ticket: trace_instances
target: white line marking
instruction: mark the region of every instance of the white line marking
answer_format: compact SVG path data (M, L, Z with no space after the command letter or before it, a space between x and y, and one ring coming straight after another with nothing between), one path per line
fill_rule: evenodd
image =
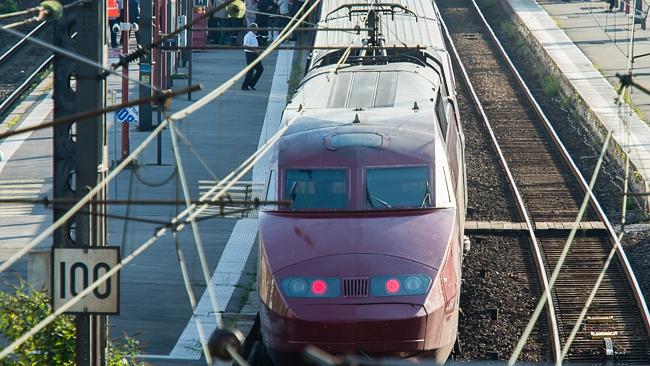
M245 218L237 222L228 241L210 282L210 286L215 286L219 308L223 311L229 303L255 241L258 229L258 220L254 218ZM287 64L291 65L293 58L293 50L281 50L278 55L268 104L259 144L260 147L277 129L280 123L283 110L286 105L286 98L291 67L282 67ZM189 360L200 360L202 353L198 341L198 331L195 318L199 318L206 335L210 336L217 327L214 317L211 313L210 299L207 291L204 291L195 313L191 317L173 349L168 357ZM253 183L262 185L266 184L268 173L268 159L261 159L253 171Z
M24 122L19 126L22 128L26 128L40 125L47 117L53 109L52 92L49 92L46 96L44 100L40 102L32 112L26 117ZM33 131L27 133L11 136L4 140L0 145L0 151L3 156L3 160L0 161L0 174L7 163L24 142L32 135Z

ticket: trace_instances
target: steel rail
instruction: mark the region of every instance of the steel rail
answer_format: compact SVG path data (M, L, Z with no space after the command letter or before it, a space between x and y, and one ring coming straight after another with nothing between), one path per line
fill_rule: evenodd
M553 350L554 361L559 360L561 348L555 310L552 297L550 294L549 283L545 265L542 256L539 243L535 234L532 219L525 205L521 194L505 157L498 142L491 123L475 90L445 23L438 8L437 4L434 3L435 9L441 25L444 31L444 36L452 52L454 62L461 72L462 77L472 97L471 99L478 111L490 136L491 143L497 154L501 167L506 174L511 192L514 196L517 210L526 223L536 270L542 286L542 292L547 292L547 321L551 338L550 342Z
M543 126L548 133L555 146L559 149L560 155L567 165L578 182L578 184L583 193L589 195L591 208L594 210L600 221L604 223L611 244L616 246L616 253L624 273L630 285L646 329L647 336L650 337L650 313L639 284L614 229L594 194L589 188L589 186L550 122L537 102L499 40L487 21L475 0L470 0L479 15L491 38L519 85L522 88L527 99L531 104L536 115L541 119Z
M8 59L23 46L28 40L28 38L33 36L43 30L43 28L48 24L44 22L35 27L35 28L23 37L15 44L3 54L0 57L0 64L1 64Z
M0 104L0 116L5 115L8 111L15 103L29 88L39 74L49 67L53 59L53 56L49 56L47 60L37 67L37 69L32 73L4 100ZM7 61L24 47L28 41L28 38L34 36L44 30L48 23L41 23L32 30L4 53L0 57L0 65Z
M31 85L35 80L40 73L44 71L49 67L53 60L54 56L52 55L45 61L19 86L0 104L0 116L4 115L23 94L28 91L28 90Z

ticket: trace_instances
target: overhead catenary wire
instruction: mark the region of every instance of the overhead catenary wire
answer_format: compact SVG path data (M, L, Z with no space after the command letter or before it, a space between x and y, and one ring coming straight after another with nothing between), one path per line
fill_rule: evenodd
M629 172L630 134L630 125L632 117L632 109L630 105L627 105L627 123L623 122L626 130L626 144L628 148L625 155L625 173L624 180L623 197L621 205L621 229L618 237L614 236L615 242L609 253L607 258L589 295L566 341L561 353L562 359L566 356L583 322L587 312L591 305L597 293L614 256L619 248L625 233L626 216L627 206L627 197ZM632 21L631 33L628 43L628 62L627 75L632 75L634 66L634 56L635 30L634 21ZM630 100L633 89L631 85L622 85L619 97L619 106L625 101L629 89ZM636 10L636 4L638 0L632 0L632 8Z
M82 122L96 116L116 111L128 107L154 103L166 108L171 104L171 98L191 92L201 90L202 86L197 84L192 86L176 90L167 90L152 97L133 100L101 109L91 111L81 112L52 121L40 124L36 126L27 127L14 130L9 130L0 134L0 139L2 139L15 135L52 127L58 126L75 122Z
M523 349L548 299L548 293L552 290L567 256L576 234L580 223L585 213L593 193L593 188L597 179L598 175L612 135L612 130L609 130L602 147L600 154L593 172L583 200L571 230L549 281L548 287L548 291L544 291L530 319L513 352L508 361L508 365L514 365ZM558 365L562 363L562 358L555 361Z
M172 234L173 234L177 257L179 264L185 289L189 299L193 316L196 312L197 304L193 288L190 280L189 271L188 272L184 253L179 238L178 231L174 230ZM199 341L206 359L206 364L210 366L213 360L203 326L198 317L195 318L195 323L199 337ZM176 201L179 201L178 182L180 176L177 174L175 197ZM179 205L176 205L176 215L179 211Z
M63 305L5 348L0 353L1 360L39 331L107 280L135 258L145 251L170 229L166 226L158 229L151 238L146 241L129 255L125 257L115 266ZM193 105L177 112L159 124L155 130L114 170L56 222L10 259L2 264L0 272L7 268L19 258L50 234L60 225L65 222L100 190L136 156L141 152L148 143L171 121L190 114L199 108L188 111ZM220 192L215 194L211 199L213 201L217 200L259 161L281 137L291 124L300 115L298 114L284 126L241 165L241 170ZM179 231L183 229L189 220L185 217L192 211L188 207L170 222ZM273 46L279 44L291 33L297 24L273 42L267 51L258 57L258 62L271 51ZM302 17L303 18L310 14L321 0L316 1ZM252 62L248 67L232 78L241 78L244 72L256 65ZM202 200L208 197L217 189L218 185L202 196ZM191 216L197 216L207 205L196 210ZM215 98L222 94L210 93L207 97ZM180 222L184 217L185 221Z
M218 328L223 328L223 322L219 313L221 313L214 288L210 285L211 277L209 271L207 260L199 228L192 211L193 206L190 192L183 166L180 150L177 139L177 130L174 121L169 123L170 133L179 180L181 185L187 209L189 210L189 219L196 246L201 268L215 319ZM196 300L192 291L188 293L192 307L193 314L195 313L196 307ZM202 340L202 346L207 359L212 359L204 339ZM286 36L287 31L295 20L293 18L282 31L279 36ZM182 267L185 267L183 256L178 256ZM301 12L308 4L304 3L300 10ZM200 325L200 320L196 318L197 325ZM211 364L210 360L207 365Z
M189 218L193 235L194 237L201 268L206 285L206 289L209 295L214 317L219 328L223 327L223 323L220 314L220 309L213 286L210 285L210 275L202 240L197 223L192 214L192 208L191 195L185 173L175 131L176 127L174 121L169 124L171 139L178 172L178 178L180 182L186 205L189 210ZM190 302L193 303L192 308L193 314L196 309L196 299L192 300L193 296L193 291L190 295ZM206 360L211 357L206 343L202 342L206 356ZM196 321L200 324L198 317ZM211 360L208 364L210 366Z
M109 175L95 186L70 209L54 223L0 266L0 273L5 270L71 218L83 206L102 189L140 153L172 120L183 119L204 106L210 101L221 95L247 72L254 67L288 37L299 24L305 18L317 7L321 0L314 0L313 4L291 27L276 40L250 64L215 90L191 105L175 113L161 122L132 153L127 156ZM169 227L161 227L146 241L129 255L125 257L115 266L101 276L71 299L45 318L24 334L0 351L0 359L5 358L17 348L42 329L103 283L151 246L162 236L168 232ZM289 126L282 128L265 144L246 160L252 164L259 160L282 135ZM186 217L191 211L188 207L169 223L176 226L177 231L182 230L188 221ZM233 180L220 192L210 199L214 201L223 195L225 191L237 182ZM209 197L208 192L201 197ZM192 216L198 215L198 209ZM197 207L193 203L192 208ZM180 222L184 217L185 221Z
M215 181L219 180L217 175L209 166L207 162L204 158L194 147L190 140L178 129L175 130L180 140L197 159L202 166Z
M8 268L19 259L50 235L58 228L66 222L101 190L105 188L109 182L123 170L131 164L135 157L139 156L149 144L153 142L157 135L168 125L171 120L178 120L185 119L192 114L223 94L230 87L269 54L282 42L287 38L286 34L275 41L250 64L244 68L238 73L222 84L213 91L192 104L164 119L136 148L101 181L94 187L71 208L56 221L0 265L0 274ZM309 8L307 13L300 18L307 17L321 0L315 0L315 5ZM292 26L290 32L294 31ZM293 26L297 27L297 23Z
M158 88L142 81L123 75L115 69L106 67L90 59L60 47L33 37L29 37L25 40L51 50L55 53L72 59L79 62L92 66L108 74L112 74L129 81L155 91L158 92L162 92ZM4 28L0 28L0 31L8 33L14 36L23 38L27 35L14 29Z
M182 278L186 292L187 292L193 314L196 312L197 304L195 295L190 280L184 255L178 236L178 232L174 230L173 234L177 256L181 270ZM212 356L210 353L207 343L207 338L201 322L200 321L199 317L195 317L195 323L199 336L199 340L208 365L212 365Z

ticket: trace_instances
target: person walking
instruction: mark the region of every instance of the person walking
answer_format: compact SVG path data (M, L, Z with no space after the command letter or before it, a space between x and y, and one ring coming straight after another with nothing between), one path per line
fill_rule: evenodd
M250 31L245 35L243 44L247 65L250 65L259 55L257 35L258 31L258 27L256 23L249 24ZM241 90L256 90L255 86L264 71L261 61L247 72Z

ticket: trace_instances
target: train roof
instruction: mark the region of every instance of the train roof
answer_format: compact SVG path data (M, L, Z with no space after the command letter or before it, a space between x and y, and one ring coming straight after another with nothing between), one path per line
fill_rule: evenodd
M393 108L412 107L414 102L425 103L433 102L433 98L440 87L442 80L439 71L433 68L420 66L412 63L404 62L385 65L351 65L343 68L335 69L335 65L315 69L308 73L299 86L287 107L290 110L333 109L338 108L361 109L389 107Z
M385 40L384 45L388 47L423 47L432 50L445 50L444 41L440 32L440 27L432 1L408 0L392 0L384 3L376 0L373 5L374 9L391 7L394 11L390 13L384 13L380 18L380 30ZM321 18L318 24L319 28L352 28L356 27L365 28L364 22L370 2L366 0L330 0L322 2ZM355 46L362 47L362 37L354 32L334 31L316 32L314 47L347 48L351 43ZM316 50L312 59L317 59L331 51L327 50ZM350 12L349 4L357 5L359 12Z

